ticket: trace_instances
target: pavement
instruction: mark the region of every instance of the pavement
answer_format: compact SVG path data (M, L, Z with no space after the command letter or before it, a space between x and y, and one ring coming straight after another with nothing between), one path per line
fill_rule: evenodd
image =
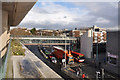
M78 67L78 65L81 65L82 70L82 74L83 72L85 74L85 78L89 80L96 80L96 71L100 71L98 68L94 67L89 64L83 63L76 63L76 61L74 65L67 65L67 68L63 71L67 71L65 72L68 73L72 75L72 77L73 75L75 79L75 77L78 78L82 78L82 75L77 76L77 71L76 70ZM115 80L119 80L117 76L112 74L105 71L105 77L104 75L105 79L109 79L108 80L110 79Z
M62 79L62 77L60 76L49 67L36 56L27 48L23 45L23 47L26 51L25 52L25 56L13 56L13 68L14 78L58 78Z
M13 60L13 78L24 78L20 73L20 68L19 64L20 62L23 58L23 56L12 56Z

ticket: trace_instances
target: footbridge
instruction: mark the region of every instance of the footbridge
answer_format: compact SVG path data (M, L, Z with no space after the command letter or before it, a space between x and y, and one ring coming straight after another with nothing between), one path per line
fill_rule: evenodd
M76 43L77 39L78 38L72 37L67 37L53 36L11 36L11 39L18 39L25 45L70 45Z

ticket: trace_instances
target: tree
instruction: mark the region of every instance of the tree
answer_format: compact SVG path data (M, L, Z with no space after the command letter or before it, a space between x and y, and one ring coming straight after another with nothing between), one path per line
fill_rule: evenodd
M31 34L27 29L21 28L15 28L11 30L10 33L12 35L18 36L21 35L31 35Z
M34 28L29 31L34 35L36 35L37 31L36 32L36 28Z

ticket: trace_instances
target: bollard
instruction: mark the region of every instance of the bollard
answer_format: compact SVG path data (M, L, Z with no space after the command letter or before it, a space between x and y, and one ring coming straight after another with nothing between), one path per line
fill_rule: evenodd
M102 79L104 79L104 73L105 75L104 70L103 68L101 69L102 75Z

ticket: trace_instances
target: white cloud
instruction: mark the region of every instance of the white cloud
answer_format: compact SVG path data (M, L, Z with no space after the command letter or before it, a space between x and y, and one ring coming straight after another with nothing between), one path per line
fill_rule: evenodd
M91 26L95 24L98 26L103 27L110 27L115 26L117 25L117 21L116 16L117 18L117 12L116 3L88 3L72 3L74 4L69 7L64 6L66 5L57 4L52 2L41 2L38 6L33 8L27 15L24 19L19 26L28 27L46 28L48 28L48 27L53 29L57 27L60 28L65 28L63 27L69 28L73 28L82 26ZM73 7L73 5L75 6L77 7Z
M95 23L99 23L104 24L105 23L109 23L110 21L104 18L100 17L100 19L99 17Z
M116 31L114 30L120 30L118 27L119 26L115 26L113 27L109 27L105 29L110 30Z
M86 10L90 11L89 12L86 16L93 16L90 22L90 20L88 21L92 24L93 23L94 25L94 23L99 26L105 27L109 27L107 26L112 27L113 27L117 25L118 25L118 7L117 9L118 3L116 2L100 2L102 3L96 2L85 2L87 3L83 2L85 3L72 3L79 7L83 7L87 9ZM89 22L88 25L90 25Z
M65 25L70 23L74 23L74 21L75 23L74 18L79 17L75 14L71 14L73 13L66 8L62 6L51 3L42 3L43 7L39 8L32 9L24 19L22 22L22 24L29 22L33 22L37 24L39 24L46 25L47 23L52 24L60 24ZM38 12L41 11L44 10L43 12Z

